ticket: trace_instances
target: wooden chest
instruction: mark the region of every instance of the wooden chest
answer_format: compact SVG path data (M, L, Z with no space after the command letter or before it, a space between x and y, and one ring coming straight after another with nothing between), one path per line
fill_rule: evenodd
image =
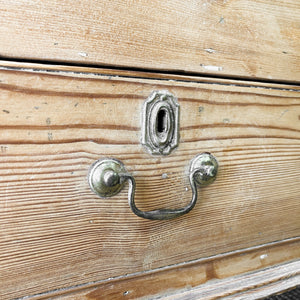
M0 229L0 299L214 299L219 298L256 299L294 287L300 282L300 54L300 4L297 0L281 1L174 1L46 1L0 0ZM118 160L125 168L117 174L123 187L113 195L102 199L91 190L91 169L97 160ZM202 153L210 153L217 159L218 167L215 182L206 186L192 186L197 174L192 176L191 162ZM142 213L164 208L162 220L151 220L135 215L128 203L131 194L137 207ZM196 203L189 213L168 220L166 211L180 209L188 205L196 192ZM133 192L130 178L134 178L135 188ZM165 99L175 102L167 105Z

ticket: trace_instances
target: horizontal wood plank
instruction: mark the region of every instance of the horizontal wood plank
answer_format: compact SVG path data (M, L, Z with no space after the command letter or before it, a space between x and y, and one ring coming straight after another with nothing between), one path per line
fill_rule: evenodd
M273 243L263 247L233 252L229 254L214 257L171 267L121 279L104 282L90 284L86 286L74 287L68 290L52 291L51 296L63 300L73 300L88 299L92 300L111 299L164 299L164 297L172 299L185 297L191 300L193 295L197 299L211 299L228 296L236 297L243 293L251 294L251 296L258 295L258 291L265 296L272 294L297 285L300 274L299 269L300 262L292 261L299 258L300 252L299 248L300 244L299 240L291 240L279 243ZM43 299L50 296L46 294L38 297ZM277 265L271 272L268 267Z
M109 1L99 1L85 0L78 3L70 0L62 1L44 1L0 0L0 57L47 61L55 61L106 66L191 72L214 75L259 78L273 80L300 81L300 5L298 0L275 1L267 0L210 1L206 0L182 1L175 0L161 1L131 1L127 0Z
M158 299L169 300L196 300L200 298L205 300L212 299L221 298L225 300L233 299L237 300L248 299L261 299L268 296L294 287L299 285L300 277L300 261L298 261L253 273L227 279L209 285L207 284L197 288L188 291L184 291L171 296L162 297Z
M173 79L165 78L140 78L138 73L134 76L87 73L85 69L70 71L30 69L20 66L22 71L6 67L0 69L0 212L0 289L2 298L13 298L43 293L53 290L150 270L299 236L300 150L300 100L299 87L295 86L288 88L276 84L241 85L233 81ZM213 152L221 167L215 184L199 190L199 199L195 208L186 216L168 221L151 221L138 218L130 210L127 203L127 186L120 194L105 200L99 198L90 191L87 181L88 169L93 162L102 157L113 157L121 160L137 180L136 203L141 209L172 208L184 206L192 198L188 180L188 163L196 154L207 151ZM141 106L152 91L161 89L168 90L177 96L180 106L180 146L170 156L162 157L149 155L140 144Z

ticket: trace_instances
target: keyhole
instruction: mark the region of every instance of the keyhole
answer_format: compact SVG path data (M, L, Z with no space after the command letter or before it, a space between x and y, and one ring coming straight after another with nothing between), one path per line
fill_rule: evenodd
M160 109L157 115L156 129L158 133L162 133L166 132L167 128L167 121L168 123L167 117L167 113L165 109Z

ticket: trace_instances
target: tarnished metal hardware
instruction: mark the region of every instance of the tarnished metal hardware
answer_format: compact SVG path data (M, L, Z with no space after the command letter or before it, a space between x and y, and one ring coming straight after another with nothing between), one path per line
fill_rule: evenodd
M120 174L127 172L123 164L119 161L115 159L102 159L95 162L91 167L88 175L88 179L90 187L94 193L103 198L108 197L115 195L120 192L126 182L120 178Z
M92 190L101 197L109 197L114 195L122 189L126 181L129 181L128 202L133 213L140 217L153 220L163 220L175 218L185 214L192 210L197 201L197 186L204 186L214 182L217 173L218 165L216 160L210 153L204 153L197 156L191 161L190 168L189 179L192 192L192 198L188 205L182 208L176 209L162 209L150 211L141 211L136 207L134 198L136 186L135 180L133 176L127 172L124 166L120 161L113 159L102 159L93 164L89 172L89 183Z
M190 173L194 172L194 170L197 170L197 173L195 175L195 180L197 184L198 185L205 186L210 184L214 182L215 181L218 170L218 163L216 159L212 154L208 153L203 153L198 155L191 161L190 168Z
M142 143L151 154L160 155L167 155L178 146L179 140L179 105L176 98L172 94L165 90L160 91L154 91L144 103L143 112L142 137Z

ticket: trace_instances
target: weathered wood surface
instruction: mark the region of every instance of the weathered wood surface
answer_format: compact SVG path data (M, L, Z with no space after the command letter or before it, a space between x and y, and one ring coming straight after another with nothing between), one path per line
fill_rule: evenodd
M215 299L218 297L232 296L238 298L238 294L244 293L248 293L255 299L268 295L296 286L299 282L300 271L299 270L300 261L288 262L299 257L300 253L299 247L300 243L299 238L298 241L287 241L283 243L273 244L256 249L239 251L228 254L179 265L165 269L117 280L109 280L103 283L94 283L86 286L70 289L68 295L61 295L69 291L57 291L51 295L62 300L72 300L91 299L95 300L108 299L164 299L164 296L172 299L186 296L190 300L193 295L195 299ZM268 268L275 265L274 269ZM42 295L46 298L50 295Z
M144 68L148 69L182 71L211 74L222 76L238 76L276 80L300 81L300 2L296 0L277 1L269 0L226 0L214 1L204 0L182 1L174 0L162 1L158 0L152 1L143 0L137 1L122 0L114 1L97 1L87 0L76 2L69 0L42 1L0 0L0 57L36 60L58 61L113 66Z
M163 77L145 79L120 73L112 76L86 72L91 69L78 68L73 72L44 70L18 71L13 66L9 71L7 65L0 70L0 141L1 145L0 194L0 284L1 298L11 298L37 294L110 278L149 270L281 240L298 237L300 233L299 207L300 181L300 100L299 87L268 84L259 84L217 80L183 78ZM141 219L132 214L127 203L127 188L112 199L101 200L90 191L86 177L90 165L99 158L108 156L122 160L137 182L136 203L142 209L181 207L191 199L191 193L188 183L188 167L190 161L197 153L211 151L219 159L220 171L215 184L199 191L199 200L195 208L186 216L168 221L152 221ZM152 90L166 89L178 97L181 108L180 121L180 144L177 150L168 157L151 157L140 144L141 106Z
M296 261L285 265L272 268L249 274L231 278L222 281L215 284L207 284L197 288L188 291L184 291L173 295L159 298L165 300L196 300L201 299L205 300L210 299L222 299L226 300L233 299L237 300L248 299L261 299L271 294L274 294L291 288L299 285L300 279L300 261Z

